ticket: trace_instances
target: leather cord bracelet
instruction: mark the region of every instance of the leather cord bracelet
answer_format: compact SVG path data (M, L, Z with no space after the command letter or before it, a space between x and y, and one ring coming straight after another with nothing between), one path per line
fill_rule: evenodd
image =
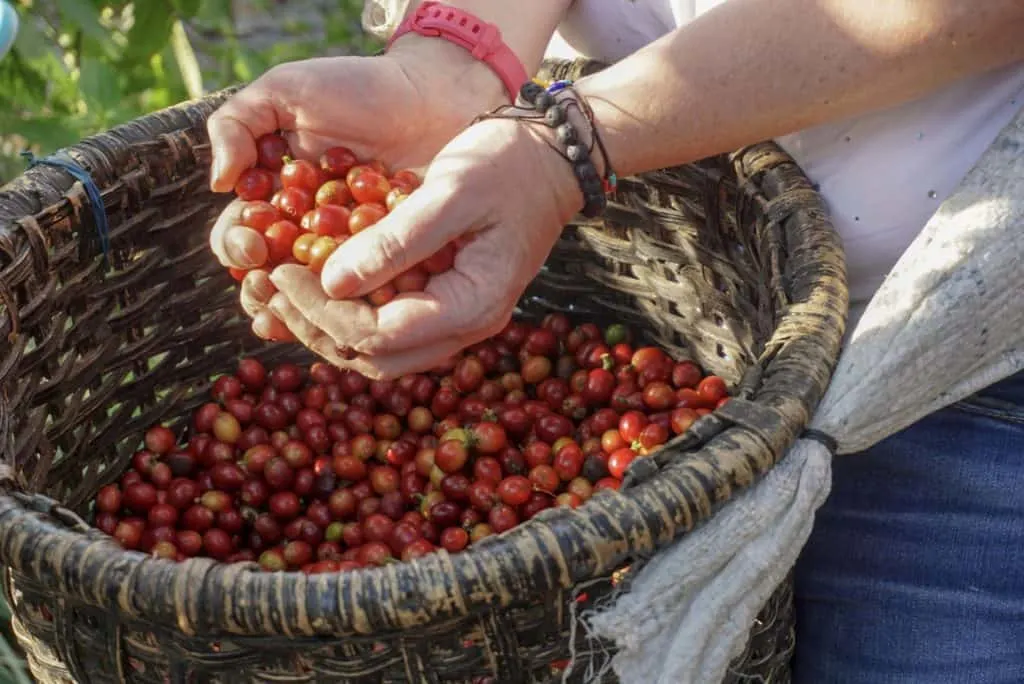
M558 146L546 140L547 144L570 164L584 198L584 204L580 213L589 218L600 216L607 208L607 195L615 189L617 180L605 147L595 124L593 111L582 97L574 90L570 81L558 81L546 87L535 81L529 81L521 87L515 105L503 106L476 118L474 123L482 120L498 118L518 120L528 124L543 125L554 130ZM570 113L575 110L579 112L589 127L589 140L585 140L578 127L570 121ZM594 160L595 150L600 154L605 168L605 174L601 175Z

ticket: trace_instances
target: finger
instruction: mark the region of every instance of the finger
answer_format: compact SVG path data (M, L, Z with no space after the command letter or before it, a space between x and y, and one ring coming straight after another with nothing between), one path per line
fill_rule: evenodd
M263 339L275 341L294 341L295 337L289 330L268 308L269 302L276 291L270 281L266 271L256 270L248 273L242 283L240 297L240 302L244 310L252 319L252 329L255 334Z
M464 339L467 346L502 330L510 319L518 293L504 291L499 283L483 283L461 271L454 269L432 277L424 292L403 294L376 310L376 326L374 332L355 349L363 353L373 355L389 355L420 347L428 347L450 338Z
M275 288L286 296L288 302L300 312L304 319L329 336L338 347L349 347L360 351L364 340L373 333L378 325L373 307L359 299L337 300L329 298L324 291L316 274L304 267L296 265L283 265L275 269L270 275L270 281Z
M280 320L297 340L309 349L334 365L342 367L345 362L337 347L329 336L306 319L302 315L283 293L277 293L271 299L268 305L269 311Z
M232 267L247 269L258 268L266 264L269 254L266 241L258 231L242 225L233 225L228 228L224 235L224 248L226 257Z
M455 355L471 343L453 339L449 339L428 347L411 349L407 351L385 356L376 356L360 355L349 361L344 361L345 367L356 371L372 379L394 379L407 374L424 372L443 365Z
M428 180L390 213L369 229L358 233L347 240L343 249L337 249L324 266L321 279L323 288L334 300L364 295L385 284L413 266L427 259L455 238L483 227L478 207L463 193L452 175L444 175L432 180L428 174Z
M248 273L242 283L240 295L240 303L247 314L254 318L266 309L272 296L276 293L276 289L270 280L268 272L261 270L255 270Z
M241 224L241 215L248 202L236 200L227 207L218 218L211 230L209 241L213 251L223 266L236 268L247 269L257 268L265 264L269 255L266 242L259 232Z
M210 232L209 243L211 248L221 265L228 267L234 266L228 258L225 243L225 234L231 226L238 225L245 203L239 199L230 203L217 218Z
M293 342L298 340L296 338L283 322L278 319L268 308L260 312L253 317L252 330L259 337L265 340L280 342Z
M213 161L211 170L210 187L215 192L225 192L231 190L242 171L255 165L257 160L256 140L261 136L283 128L289 128L285 124L288 113L280 110L268 82L272 79L272 71L228 99L208 120L207 127L212 147Z

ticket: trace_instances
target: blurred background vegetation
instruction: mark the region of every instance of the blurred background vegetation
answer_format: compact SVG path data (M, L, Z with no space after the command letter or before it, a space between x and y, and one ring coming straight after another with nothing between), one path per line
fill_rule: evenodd
M19 153L49 154L82 138L141 115L237 83L251 80L275 64L317 56L374 52L380 46L362 34L359 19L363 0L140 0L134 3L103 0L11 0L20 16L20 29L12 50L0 60L0 185L18 175L26 166ZM9 610L0 595L0 684L31 684L11 633Z
M25 167L19 153L26 148L46 154L98 131L149 112L232 84L252 79L274 64L328 54L361 53L377 48L362 34L359 19L363 0L141 0L135 3L104 0L12 0L22 20L13 50L0 61L0 183L11 179Z

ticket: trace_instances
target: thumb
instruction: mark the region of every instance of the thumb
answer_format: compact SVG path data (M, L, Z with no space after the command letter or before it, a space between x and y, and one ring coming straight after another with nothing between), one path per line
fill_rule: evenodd
M264 85L258 81L233 96L211 115L207 123L207 127L212 149L213 161L210 179L210 187L215 192L225 192L231 190L242 172L255 165L258 159L256 141L260 136L280 130L284 112L279 112L274 100Z
M483 222L474 205L466 201L467 193L457 192L449 182L447 189L443 182L431 184L428 180L379 222L353 236L340 245L324 266L321 278L322 288L334 299L344 299L364 295L386 284L407 270L429 258L457 237L476 230Z

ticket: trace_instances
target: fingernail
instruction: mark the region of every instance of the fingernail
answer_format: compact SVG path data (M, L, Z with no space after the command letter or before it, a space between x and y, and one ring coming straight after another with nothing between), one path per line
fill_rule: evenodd
M254 334L264 340L271 340L271 336L267 328L266 314L260 312L253 320L251 327Z
M232 240L227 240L225 244L225 248L228 257L234 264L240 268L249 269L256 268L263 265L256 255L252 254L246 245L241 245L237 242Z
M277 293L277 289L271 281L258 277L254 277L249 285L253 297L259 302L265 304Z
M211 190L217 191L218 184L223 173L223 164L221 160L221 155L215 154L211 170L210 183Z
M329 296L335 299L342 299L352 295L358 284L357 280L351 272L347 269L345 265L339 262L333 263L329 262L325 266L321 276L321 283L324 290Z

